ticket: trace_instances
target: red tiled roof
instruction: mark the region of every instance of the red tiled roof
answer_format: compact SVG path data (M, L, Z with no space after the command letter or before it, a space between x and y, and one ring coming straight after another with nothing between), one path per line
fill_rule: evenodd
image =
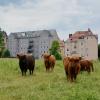
M75 41L76 41L81 38L84 37L91 35L93 35L93 34L89 28L88 31L79 31L75 32L71 37L70 35L70 39L69 37L70 41L74 42Z

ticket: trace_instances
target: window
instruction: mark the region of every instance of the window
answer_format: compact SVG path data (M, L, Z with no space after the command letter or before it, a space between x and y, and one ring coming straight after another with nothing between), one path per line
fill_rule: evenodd
M69 51L69 49L66 50Z
M88 40L88 37L87 38Z
M82 45L83 45L82 41L81 44Z
M76 45L74 45L74 48L76 48Z

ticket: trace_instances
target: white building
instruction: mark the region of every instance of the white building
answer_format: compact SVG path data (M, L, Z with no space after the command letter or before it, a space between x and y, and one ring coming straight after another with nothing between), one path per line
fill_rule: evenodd
M66 42L65 40L65 56L77 55L82 57L86 59L93 60L99 59L98 58L98 36L92 33L92 32L89 28L88 31L78 31L73 34L69 34L69 38L68 38Z
M57 40L59 40L56 30L42 30L38 31L34 31L22 32L11 33L8 37L8 48L10 52L12 57L15 57L17 53L25 53L29 52L34 54L35 58L41 58L41 55L44 53L48 53L50 48L51 48L52 41Z

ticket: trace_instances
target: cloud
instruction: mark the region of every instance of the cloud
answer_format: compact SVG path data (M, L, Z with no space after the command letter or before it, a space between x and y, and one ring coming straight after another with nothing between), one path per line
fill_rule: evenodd
M100 19L100 14L98 13L100 8L99 6L100 2L99 1L89 0L88 1L84 0L85 1L81 0L60 0L20 0L20 3L16 2L10 2L13 0L11 0L8 5L6 3L4 6L0 6L0 26L9 33L11 32L22 31L36 30L43 29L56 29L61 39L67 39L69 33L74 33L75 31L82 30L87 30L88 27L92 28L94 30L98 30L97 32L99 32L99 29L100 24L98 23Z

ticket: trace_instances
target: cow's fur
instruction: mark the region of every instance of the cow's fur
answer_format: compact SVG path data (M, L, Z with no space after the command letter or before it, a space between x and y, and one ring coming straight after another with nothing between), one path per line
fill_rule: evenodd
M89 74L92 70L93 73L94 69L92 61L86 60L81 60L80 63L81 67L81 71L87 71Z
M17 56L19 59L19 65L22 73L22 77L25 73L25 76L28 68L30 72L30 75L33 74L34 69L35 65L35 59L33 55L27 54L17 54Z
M55 65L56 60L54 56L49 54L45 54L47 53L43 54L44 60L44 62L46 70L47 71L53 70Z
M66 75L68 80L72 82L73 81L75 81L77 76L80 71L80 64L79 60L80 62L80 57L65 57L63 61L64 66Z
M69 57L65 57L63 60L64 67L67 78L68 81L68 66L70 57L69 59Z

